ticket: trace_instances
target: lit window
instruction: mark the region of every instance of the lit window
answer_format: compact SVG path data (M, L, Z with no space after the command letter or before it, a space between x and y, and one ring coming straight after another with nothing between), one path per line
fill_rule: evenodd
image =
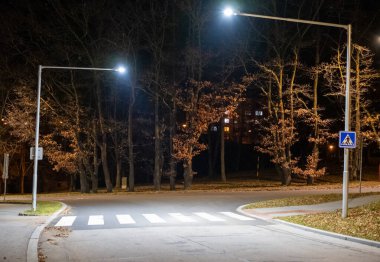
M224 118L224 123L228 123L227 124L231 121L227 118Z
M248 116L252 115L252 112L250 111L245 111L245 115Z
M218 130L217 126L212 126L211 129L211 131L215 132L219 131Z
M227 132L231 131L230 130L230 128L228 127L224 127L224 131Z
M263 111L259 110L256 110L255 113L256 116L263 116Z

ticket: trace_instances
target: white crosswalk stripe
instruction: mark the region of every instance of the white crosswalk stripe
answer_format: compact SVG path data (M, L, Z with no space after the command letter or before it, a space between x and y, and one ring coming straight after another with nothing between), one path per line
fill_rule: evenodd
M251 221L256 219L249 217L238 214L231 212L220 212L220 213L229 217L237 219L243 221Z
M76 218L76 216L66 216L64 217L63 217L58 221L59 222L54 225L58 227L60 227L58 226L67 227L72 226Z
M89 216L88 225L104 225L104 219L103 215L92 215L94 216Z
M141 214L145 219L145 223L147 222L154 224L164 224L170 222L176 222L172 220L165 221L167 215L174 219L178 222L183 223L194 223L201 222L205 220L212 222L223 222L227 220L227 218L230 219L242 221L252 221L256 219L233 212L219 212L212 214L205 212L193 212L192 214L172 213L168 213L165 217L165 213L162 217L158 215L153 213L149 213ZM130 225L137 224L140 222L144 223L141 219L135 220L140 216L137 214L133 216L129 214L117 214L116 217L118 224L123 225ZM63 216L54 226L68 227L73 226L78 216ZM104 216L102 215L92 215L89 216L87 225L92 226L98 226L105 225ZM76 222L76 224L80 224L80 222Z
M157 215L155 214L141 214L151 223L166 223L166 221Z
M116 215L117 219L120 224L134 224L136 223L134 219L129 215Z
M169 213L170 216L182 222L196 222L196 220L189 216L186 216L180 213Z
M219 217L217 217L213 215L209 214L205 212L195 212L194 214L209 221L216 222L221 222L226 220Z

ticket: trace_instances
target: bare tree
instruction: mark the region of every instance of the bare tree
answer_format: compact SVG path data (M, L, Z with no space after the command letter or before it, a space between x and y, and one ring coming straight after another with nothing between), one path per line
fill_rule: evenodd
M206 133L210 124L219 121L222 115L227 111L232 111L236 108L238 103L241 99L242 95L245 90L245 86L241 85L233 84L228 87L224 87L213 85L209 82L203 82L191 81L181 88L176 97L176 103L184 115L184 119L182 123L179 127L179 131L174 138L174 146L175 152L174 156L179 160L183 160L184 174L184 186L186 190L191 187L193 177L192 160L194 156L198 155L202 151L208 147L199 141L201 135Z
M372 67L373 61L373 55L368 48L355 44L354 43L352 57L353 65L352 72L351 85L353 88L352 96L354 100L352 113L354 114L352 123L359 142L364 137L367 143L374 142L376 143L376 137L379 138L376 122L378 119L375 112L370 112L370 106L372 99L368 97L368 93L373 86L374 80L379 77L379 76ZM343 50L339 49L338 48L336 56L334 56L331 63L323 64L324 77L332 88L334 90L326 94L340 100L344 96L345 84L345 74L343 73L346 69L346 63L343 59ZM358 175L359 165L359 157L362 145L363 144L359 143L354 151L352 161L352 172L350 172L351 179L356 179ZM364 125L366 128L362 130Z

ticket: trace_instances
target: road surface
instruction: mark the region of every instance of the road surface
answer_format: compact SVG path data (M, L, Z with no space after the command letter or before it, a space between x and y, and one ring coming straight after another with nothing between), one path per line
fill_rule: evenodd
M206 193L200 192L154 193L123 195L107 195L102 198L97 197L86 199L72 199L63 201L72 208L53 221L40 239L41 251L46 257L44 261L143 261L152 262L191 261L218 262L233 261L380 261L380 249L314 233L276 223L271 220L263 220L246 216L237 212L236 208L243 204L265 199L304 194L304 192L291 192L252 192Z

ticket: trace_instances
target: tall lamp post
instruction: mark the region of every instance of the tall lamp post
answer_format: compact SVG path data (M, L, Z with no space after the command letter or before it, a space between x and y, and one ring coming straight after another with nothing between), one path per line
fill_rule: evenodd
M344 25L342 24L329 23L310 20L297 19L280 17L255 14L238 12L230 8L226 8L224 11L224 16L244 16L264 19L284 21L288 22L308 24L322 26L338 28L344 28L347 32L347 51L346 78L345 101L345 131L350 131L350 78L351 56L351 37L352 29L351 24ZM348 183L349 173L348 169L349 157L349 153L348 148L344 148L344 159L343 182L342 212L342 218L347 218L348 202Z
M102 71L115 71L122 74L127 70L121 66L117 68L97 68L77 67L73 67L51 66L45 66L39 65L38 74L38 79L37 102L36 122L35 133L35 137L34 160L33 180L32 199L32 208L34 212L36 210L37 190L38 163L38 156L39 136L40 114L41 87L42 71L44 69L48 69L71 70L79 70Z

